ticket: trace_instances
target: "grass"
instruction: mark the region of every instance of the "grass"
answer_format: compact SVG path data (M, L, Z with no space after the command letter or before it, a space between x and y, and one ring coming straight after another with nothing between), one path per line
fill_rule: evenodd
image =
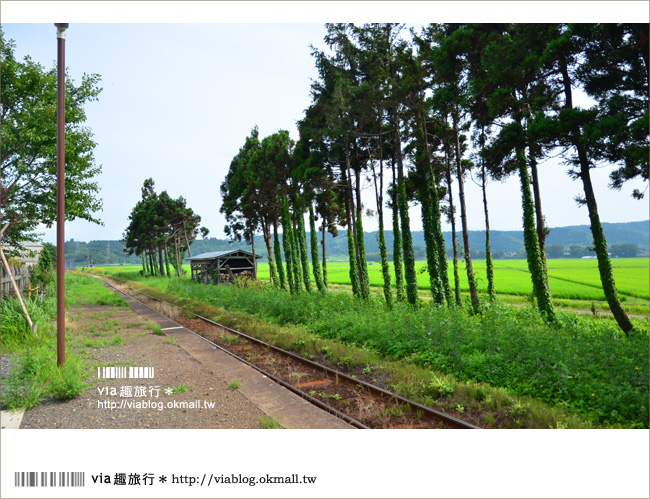
M128 306L123 299L106 288L99 279L86 275L68 272L65 277L66 289L66 307L95 306L107 306L100 314L100 320L80 337L70 335L75 326L74 317L69 318L66 333L66 360L62 367L57 367L56 312L55 288L48 290L45 301L25 301L31 318L38 326L38 336L32 335L16 298L3 297L0 301L2 319L0 326L2 337L1 351L3 355L12 355L14 364L6 381L8 388L2 399L10 409L34 407L44 400L52 398L65 400L78 396L86 387L90 372L84 352L86 348L101 348L124 345L125 341L119 333L119 322L113 318L115 307Z
M27 409L35 406L47 398L67 400L75 397L83 391L86 385L84 379L88 371L85 360L74 352L68 350L65 364L61 367L57 367L56 329L54 323L56 312L56 303L54 297L50 296L43 301L27 301L26 305L31 318L38 326L38 336L33 335L27 324L17 299L13 298L3 298L0 302L2 319L0 326L2 337L2 355L13 354L14 364L9 375L5 380L8 386L7 390L3 397L3 401L9 409ZM66 341L70 339L66 334Z
M172 391L172 393L182 393L188 391L189 387L185 384L184 383L182 384L177 386L171 387Z
M100 280L96 278L81 274L68 273L66 275L66 305L72 307L86 305L101 305L127 307L128 305L124 299L104 286Z
M265 416L259 416L258 419L261 425L266 429L283 429L283 427L280 422L269 416L267 415L263 415Z
M222 338L223 341L228 344L234 344L238 343L239 339L239 337L235 335L231 334L225 334Z
M238 380L233 380L228 383L227 388L233 391L235 391L239 389L242 385L242 381Z
M462 309L440 309L424 305L418 310L399 303L391 313L378 298L365 303L346 294L335 293L292 296L269 288L245 289L228 286L206 286L186 280L144 278L151 293L193 308L203 315L208 315L231 327L243 330L310 358L323 357L334 363L365 366L371 376L381 375L376 363L389 365L394 386L411 398L417 397L429 405L454 403L467 409L479 407L487 414L496 411L507 414L519 426L556 427L558 422L575 427L576 421L571 415L584 419L580 425L648 427L648 322L635 320L636 331L626 338L611 320L598 320L560 311L558 323L548 326L532 307L512 307L496 304L474 317ZM545 403L555 407L550 413Z
M163 341L171 345L177 345L177 338L171 336L167 336Z
M83 341L83 346L90 348L101 348L111 346L122 346L126 344L125 340L119 335L110 338L106 337L98 339L87 339Z

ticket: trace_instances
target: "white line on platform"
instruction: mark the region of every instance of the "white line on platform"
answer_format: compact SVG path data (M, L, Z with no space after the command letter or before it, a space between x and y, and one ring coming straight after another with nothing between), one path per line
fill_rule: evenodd
M182 329L185 327L181 326L176 326L178 327L171 327L160 329L163 331L175 329Z

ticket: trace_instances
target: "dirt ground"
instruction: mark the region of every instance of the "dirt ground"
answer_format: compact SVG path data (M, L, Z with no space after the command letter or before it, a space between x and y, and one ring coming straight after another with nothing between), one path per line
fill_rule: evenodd
M219 428L262 428L258 418L263 415L259 408L235 390L228 388L229 380L218 377L177 345L172 336L156 335L151 328L153 324L126 307L100 306L84 306L67 310L68 349L80 350L87 358L88 386L80 396L68 401L49 400L25 413L21 428L187 428L196 429ZM128 377L129 367L154 367L153 379ZM104 367L124 367L127 378L105 379L100 377Z

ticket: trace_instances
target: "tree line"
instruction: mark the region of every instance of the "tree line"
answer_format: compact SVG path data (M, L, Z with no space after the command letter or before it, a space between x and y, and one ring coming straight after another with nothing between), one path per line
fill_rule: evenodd
M235 239L248 239L261 229L269 255L272 283L295 293L310 289L308 254L311 248L311 264L319 291L326 288L326 256L323 236L323 262L319 262L315 225L317 215L321 221L321 232L336 233L338 225L347 228L351 280L354 294L366 300L369 295L368 274L363 234L363 215L372 212L362 205L361 190L365 182L374 188L386 303L390 306L393 300L383 222L383 209L392 210L396 300L418 304L415 262L408 209L410 202L420 203L432 297L437 305L461 306L456 232L460 229L472 308L476 313L481 309L473 272L465 198L465 179L471 169L481 182L486 234L485 243L489 300L495 299L486 183L515 175L520 181L525 250L537 306L548 321L556 320L546 272L545 240L548 233L543 216L538 167L540 160L552 154L561 156L569 167L569 176L582 182L584 194L576 201L587 206L601 280L609 306L620 327L627 333L633 328L618 298L591 178L591 169L604 164L613 164L610 187L617 189L634 177L648 181L648 24L432 24L406 34L400 24L326 24L328 53L311 47L319 76L311 85L311 103L298 125L299 139L295 144L284 129L261 140L255 127L233 160L221 188L223 203L221 209L227 219L226 233ZM452 223L454 282L449 283L444 238L441 228L443 216ZM595 104L585 109L573 103L575 92L585 92ZM309 218L311 240L308 246L305 235L304 214ZM280 251L277 232L282 225L284 252ZM453 190L458 189L458 204L454 203ZM644 193L635 189L633 195L641 199Z
M192 257L190 246L192 242L200 235L204 238L209 232L208 228L200 227L201 217L188 207L185 198L174 199L165 191L159 194L154 191L155 182L150 178L145 180L141 191L142 195L129 216L129 223L123 235L124 250L127 254L141 256L143 268L142 272L147 275L171 277L170 264L178 277L182 277L182 263L187 250Z

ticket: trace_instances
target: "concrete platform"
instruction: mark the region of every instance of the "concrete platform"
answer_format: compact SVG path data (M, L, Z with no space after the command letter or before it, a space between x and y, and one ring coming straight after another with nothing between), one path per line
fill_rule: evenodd
M282 424L284 428L301 429L355 429L351 425L331 414L317 407L273 381L256 370L215 347L189 330L174 321L127 295L122 295L132 309L140 315L160 325L166 335L176 338L178 346L184 349L187 353L217 376L229 380L239 380L242 384L238 391L263 412Z
M1 429L16 429L20 428L20 425L24 415L24 410L10 411L6 411L2 410L4 411L0 411L0 423Z

